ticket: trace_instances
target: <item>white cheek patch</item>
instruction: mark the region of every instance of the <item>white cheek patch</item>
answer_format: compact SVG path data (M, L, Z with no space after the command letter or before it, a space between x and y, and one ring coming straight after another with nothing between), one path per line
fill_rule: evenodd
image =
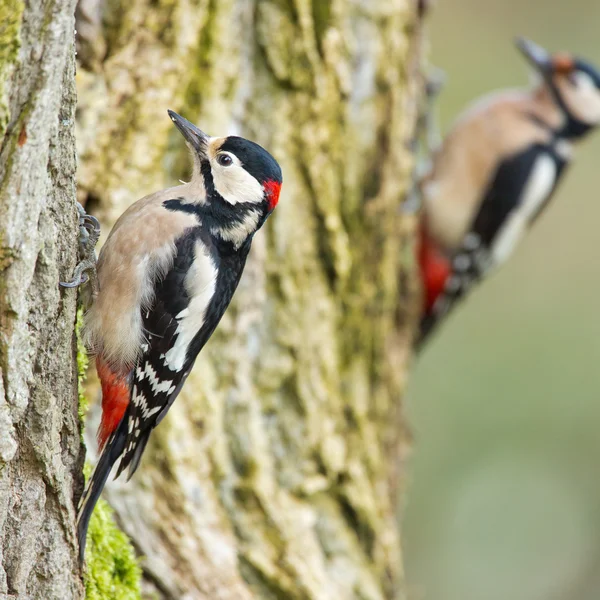
M565 100L569 109L575 117L584 122L591 125L600 123L600 91L593 80L586 72L578 71L573 75L576 80L576 85L569 88L565 93Z
M211 163L214 186L217 192L222 196L224 200L233 205L240 203L261 203L264 199L264 192L261 184L240 165L236 164L226 167L221 166L215 162Z

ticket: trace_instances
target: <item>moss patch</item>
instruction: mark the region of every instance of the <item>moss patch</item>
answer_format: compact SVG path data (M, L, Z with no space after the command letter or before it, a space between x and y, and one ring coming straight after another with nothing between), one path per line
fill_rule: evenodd
M112 511L107 502L101 499L96 507L90 522L86 553L86 564L85 583L87 600L138 600L142 597L140 587L142 571L137 562L134 550L129 539L115 524Z
M86 559L86 566L84 578L86 593L86 600L141 600L141 583L142 571L137 561L136 555L130 540L117 526L114 519L112 510L106 501L99 499L91 518L87 536ZM92 468L87 463L84 470L87 478L91 474Z
M0 0L0 137L1 139L4 135L8 121L9 112L5 92L5 85L7 76L10 71L10 67L15 61L17 57L20 44L20 32L24 3L20 0Z
M78 413L81 425L81 434L83 437L83 428L85 417L89 407L89 404L83 390L83 385L85 381L87 370L89 363L87 352L81 338L81 329L83 325L83 308L79 307L77 311L77 315L75 329L77 344L77 363L78 385Z

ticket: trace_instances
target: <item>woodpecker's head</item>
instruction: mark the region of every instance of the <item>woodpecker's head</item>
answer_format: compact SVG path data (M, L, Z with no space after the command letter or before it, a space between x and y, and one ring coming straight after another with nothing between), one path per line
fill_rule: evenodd
M221 209L227 213L233 214L248 211L261 217L259 226L278 203L282 179L281 168L273 157L261 146L251 141L237 136L219 137L210 137L190 122L169 109L169 116L182 134L193 153L195 176L202 175L207 202L215 205L215 210Z
M546 50L534 43L524 38L517 38L516 42L517 46L542 77L552 96L569 121L571 126L584 132L600 124L600 73L595 67L584 61L565 53L549 54Z

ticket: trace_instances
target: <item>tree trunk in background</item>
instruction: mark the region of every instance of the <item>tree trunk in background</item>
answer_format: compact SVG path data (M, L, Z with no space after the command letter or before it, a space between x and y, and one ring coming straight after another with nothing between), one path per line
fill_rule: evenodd
M68 276L74 266L77 231L75 200L75 153L73 132L75 105L74 1L52 0L24 3L18 0L0 0L0 496L0 599L70 600L84 597L78 565L75 531L74 488L81 488L82 450L77 409L77 375L74 359L75 294L59 291L58 280Z
M146 589L160 598L219 599L385 599L402 597L402 569L396 508L406 437L400 407L412 328L412 223L398 211L409 184L412 159L408 145L414 123L420 47L416 1L404 0L80 0L77 15L79 42L77 141L81 162L78 178L80 199L103 220L105 236L117 216L134 200L186 176L189 166L183 141L166 114L167 107L179 111L212 134L239 133L263 144L282 163L284 191L276 212L256 238L237 296L168 416L154 434L134 480L109 483L106 495L143 558ZM20 0L0 0L2 22L0 56L0 125L9 124L0 154L0 382L0 524L0 597L66 599L82 597L73 531L73 488L79 484L80 446L77 422L73 336L74 292L59 293L57 281L72 271L77 230L74 205L72 1L30 2L12 30L4 17L22 7ZM17 59L11 49L19 38L22 46Z
M379 599L400 597L403 580L396 503L401 455L405 438L400 411L409 341L408 328L398 326L398 307L408 303L408 289L399 284L398 273L410 275L409 238L399 213L413 162L407 144L413 130L418 60L417 7L412 1L240 0L108 0L105 4L83 0L78 9L79 58L77 143L81 162L78 181L81 200L103 221L105 236L114 220L132 201L187 176L189 163L183 140L166 114L167 107L178 111L212 135L241 134L262 143L280 162L284 173L283 195L273 217L256 237L246 271L233 302L166 419L154 433L135 479L108 484L106 496L141 555L147 585L162 598L251 599Z

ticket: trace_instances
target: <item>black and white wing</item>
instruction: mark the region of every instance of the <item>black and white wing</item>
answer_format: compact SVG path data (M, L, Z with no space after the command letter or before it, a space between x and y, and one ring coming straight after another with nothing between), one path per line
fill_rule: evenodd
M202 329L216 290L218 257L202 241L202 231L200 227L188 230L176 243L176 253L172 267L164 277L156 282L154 299L151 307L143 311L142 316L146 339L142 347L142 352L132 373L131 399L122 424L127 427L124 449L116 477L129 466L129 478L135 472L151 432L166 414L179 393L192 368L197 352L191 353L189 347Z

